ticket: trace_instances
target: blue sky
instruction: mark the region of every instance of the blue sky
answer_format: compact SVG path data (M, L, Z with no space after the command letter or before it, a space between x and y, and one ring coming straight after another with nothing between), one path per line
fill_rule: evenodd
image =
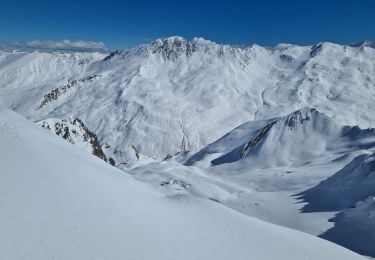
M351 43L363 40L375 40L375 0L355 0L351 1L325 0L305 1L301 0L269 1L241 1L237 0L225 1L198 1L194 0L176 1L119 1L111 0L73 1L69 0L65 1L39 0L30 1L1 0L0 13L0 41L60 40L67 39L74 41L83 40L104 42L108 48L125 48L150 41L154 39L174 35L179 35L189 39L198 36L218 42L245 45L256 43L261 45L272 46L280 42L285 42L306 45L324 41L328 41L340 43Z

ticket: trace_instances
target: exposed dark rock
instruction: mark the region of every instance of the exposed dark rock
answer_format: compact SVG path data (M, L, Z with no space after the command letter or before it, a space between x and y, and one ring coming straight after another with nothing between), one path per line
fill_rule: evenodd
M122 52L124 51L118 50L111 52L110 54L103 59L103 61L106 61L111 59L116 56L118 56L124 53Z
M48 130L53 131L56 135L60 136L74 145L78 136L81 135L83 139L83 141L89 143L92 150L92 154L96 156L113 165L115 165L115 162L113 158L109 158L107 161L107 157L103 151L99 141L96 135L86 127L81 119L77 118L71 118L65 119L59 121L55 123L53 129L47 121L43 121L39 123L42 127ZM81 130L78 132L74 129L69 128L72 126L76 126Z
M168 155L164 157L163 161L165 161L171 159L173 156L170 154L168 154Z
M79 65L84 65L89 63L90 62L89 59L85 58L84 58L79 61Z
M323 43L318 43L320 44L317 44L311 47L310 56L312 58L319 54L322 51L323 47Z
M179 190L185 190L189 188L190 188L191 184L185 183L186 182L170 179L169 180L161 182L160 186L170 186L174 188L172 189Z
M151 43L152 49L152 53L160 53L163 57L164 59L169 60L174 60L183 55L190 56L196 51L196 49L193 43L184 39L185 38L174 36L176 37L171 37L164 39L159 39Z
M311 120L310 115L313 113L318 113L318 111L313 108L311 108L309 112L305 115L304 116L301 110L298 110L294 112L285 119L285 123L289 128L293 128L297 125L299 124L303 124L307 121L309 121Z
M240 157L241 159L246 157L248 153L250 153L255 147L264 137L271 129L272 127L277 121L272 121L274 122L269 123L258 131L255 137L248 142L245 146L241 152Z
M75 86L79 83L84 83L93 81L94 79L98 77L98 75L90 75L90 76L77 80L71 80L65 85L60 86L50 91L49 93L45 94L41 103L38 108L39 109L41 108L48 103L54 100L56 100L62 95L66 94L69 89Z
M111 156L108 160L108 161L112 166L116 166L115 163L115 161Z
M133 144L131 147L135 152L136 157L139 161L139 152L135 146Z
M284 62L289 63L295 59L291 56L289 55L282 54L281 56L280 54L280 60L282 60Z

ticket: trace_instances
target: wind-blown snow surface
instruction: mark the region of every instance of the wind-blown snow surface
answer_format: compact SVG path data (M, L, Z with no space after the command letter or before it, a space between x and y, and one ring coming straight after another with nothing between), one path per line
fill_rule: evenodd
M235 127L251 120L281 116L307 106L315 108L341 123L370 127L375 125L374 104L375 92L375 50L368 45L348 46L326 43L305 47L283 44L273 48L266 48L256 45L245 48L237 48L197 38L190 42L180 37L170 37L128 50L114 52L108 56L98 53L83 54L29 53L6 53L0 57L0 77L2 81L0 92L0 103L34 121L55 118L79 117L99 138L101 143L111 145L110 153L119 164L130 167L141 158L149 161L153 158L158 160L182 151L198 151ZM46 97L51 97L45 105L41 106ZM97 76L88 82L84 80L93 76Z
M362 236L369 235L360 231L370 222L364 217L372 207L366 198L373 195L367 188L365 196L352 198L344 207L306 211L317 202L300 196L341 170L355 157L362 154L373 154L375 145L374 129L364 129L375 125L375 62L375 50L370 41L348 46L322 42L313 46L278 45L274 48L266 48L256 45L244 48L221 45L199 38L190 42L180 37L170 37L128 50L111 52L111 54L95 53L0 52L0 104L17 112L35 122L62 123L78 133L71 141L92 152L94 147L84 140L84 132L67 121L77 118L97 137L96 147L102 147L106 157L114 158L117 167L123 169L136 178L147 182L163 193L173 197L184 195L192 201L211 200L247 215L330 239L360 253L375 256L368 243L360 246L350 240L351 233L339 233L352 223ZM365 167L351 173L355 184ZM360 190L368 182L359 182L347 189ZM338 196L328 197L326 202L336 204ZM336 234L342 234L343 241L338 241ZM363 203L370 206L352 208Z
M356 203L374 194L373 183L373 156L367 155L375 150L375 130L341 125L331 118L311 108L305 108L282 117L248 122L233 130L195 154L180 154L160 163L155 163L136 168L129 172L137 178L147 182L167 194L188 194L213 200L250 216L254 216L267 221L318 235L366 255L375 256L372 247L374 241L372 235L375 229L368 218L365 209L360 216L360 207L349 215ZM357 234L367 238L353 240L352 233L346 231L345 227L350 227L346 230L358 230ZM359 156L350 164L350 160L359 154L364 154ZM327 207L327 205L342 205L339 207ZM342 210L338 217L333 217Z
M271 224L240 214L214 202L181 195L175 196L166 196L156 192L94 156L84 153L64 140L41 129L12 112L3 109L0 113L0 163L1 167L0 178L0 259L178 259L356 259L364 259L355 253L324 240L302 233Z

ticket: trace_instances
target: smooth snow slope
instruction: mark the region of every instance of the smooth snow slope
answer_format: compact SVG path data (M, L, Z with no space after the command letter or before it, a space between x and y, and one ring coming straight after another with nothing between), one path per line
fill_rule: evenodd
M82 152L74 146L54 135L46 132L12 112L4 110L0 112L0 169L0 259L289 259L365 259L353 252L321 239L302 233L270 224L242 215L214 202L181 195L168 197L150 189L150 187L136 181L129 176L91 155Z
M266 48L256 45L245 48L237 48L227 45L222 45L198 38L188 41L180 37L170 37L124 51L115 52L105 58L103 54L8 53L0 57L0 103L34 121L55 118L63 119L75 116L83 120L84 124L98 136L101 142L111 146L109 155L119 164L130 166L140 158L150 157L158 160L182 151L196 152L237 126L249 121L284 115L304 107L312 107L344 124L371 127L375 125L374 104L375 92L375 49L362 44L356 47L327 43L323 43L312 46L301 46L281 44L274 48ZM55 97L41 107L46 95L50 97L57 93ZM83 80L91 76L97 76L89 81Z
M364 255L375 257L373 247L375 229L370 224L373 217L373 201L359 202L357 207L353 209L357 201L364 200L375 193L374 170L375 130L342 125L335 120L312 108L304 108L282 117L248 122L233 130L195 154L180 154L162 162L145 165L128 171L138 179L145 181L167 194L187 194L216 201L249 216L253 216L272 223L285 226L325 238ZM356 156L352 163L349 161ZM343 209L344 211L335 217Z

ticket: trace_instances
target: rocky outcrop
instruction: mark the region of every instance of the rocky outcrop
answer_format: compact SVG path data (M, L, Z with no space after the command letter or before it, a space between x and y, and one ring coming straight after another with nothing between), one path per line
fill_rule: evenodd
M311 47L310 56L312 58L316 56L322 51L323 47L323 43L318 43L320 44L317 44Z
M193 43L184 39L184 38L176 36L172 37L171 37L164 39L159 39L151 43L151 47L152 53L160 53L166 61L167 60L173 60L178 58L178 57L183 55L190 56L196 51L195 47Z
M115 160L109 157L105 154L99 141L97 136L84 125L83 121L78 118L73 117L66 119L50 119L44 120L38 123L43 128L53 132L57 135L70 142L90 152L94 155L111 164L115 166Z
M291 129L295 127L300 124L304 124L306 121L310 121L313 114L318 114L319 112L313 108L303 108L305 109L298 110L283 118L283 120L287 126Z
M259 130L255 137L248 142L245 146L241 152L240 157L241 159L247 156L255 147L266 135L271 129L272 127L276 122L276 121L269 123L265 126Z
M134 150L136 158L137 158L138 161L139 159L140 158L138 149L133 145L131 145L131 148Z
M169 188L176 191L181 191L189 189L191 186L191 184L186 183L182 181L172 179L168 179L168 180L161 182L160 186L168 187Z
M282 134L284 127L292 131L293 129L303 125L307 122L311 120L319 120L318 117L325 117L313 108L303 108L277 120L271 122L267 124L257 132L257 133L244 147L241 152L240 157L242 159L246 157L251 151L253 151L258 144L267 137L267 135L270 131L274 125L278 124L277 131Z
M124 52L120 50L117 50L110 53L110 54L103 59L103 61L107 61L117 56L119 56L123 54Z
M91 75L84 78L77 80L69 80L67 84L58 87L49 92L50 93L45 94L38 108L39 109L46 105L46 104L58 99L60 96L66 94L68 90L75 86L79 83L82 83L91 82L99 76L97 75Z

